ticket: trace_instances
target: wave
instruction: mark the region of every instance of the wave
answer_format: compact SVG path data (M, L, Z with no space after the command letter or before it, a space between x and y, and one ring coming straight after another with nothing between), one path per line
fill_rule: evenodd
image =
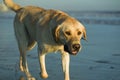
M97 12L93 11L88 12L90 11L86 12L88 11L84 12L76 11L68 11L67 13L71 16L75 17L77 19L84 24L99 24L114 25L120 25L120 12L119 11L113 12L115 11L111 12L113 11L105 11L107 12L103 11L95 11ZM14 18L14 14L12 12L11 14L9 13L3 14L5 13L0 13L3 15L0 15L0 19L13 19Z
M84 12L78 11L69 11L68 13L72 16L76 18L81 22L87 24L100 24L115 25L120 25L120 11L82 11Z

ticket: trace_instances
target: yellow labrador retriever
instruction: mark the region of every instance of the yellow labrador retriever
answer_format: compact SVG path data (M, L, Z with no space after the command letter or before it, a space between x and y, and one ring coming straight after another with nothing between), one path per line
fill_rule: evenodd
M4 0L4 2L8 8L9 8L15 12L16 12L16 15L14 21L14 27L15 35L17 40L20 53L20 70L24 72L29 80L35 80L34 76L33 78L28 69L28 67L26 57L26 52L27 50L31 50L35 45L37 42L38 46L38 51L41 74L40 74L42 78L47 78L48 76L45 65L45 56L47 53L54 52L58 51L61 52L62 58L62 63L64 75L65 80L70 80L69 73L69 60L70 62L69 54L74 55L75 55L79 52L81 48L81 44L80 42L81 38L85 39L86 41L86 31L83 25L78 21L75 18L71 17L67 14L61 11L55 10L47 10L39 7L31 6L22 7L11 0Z

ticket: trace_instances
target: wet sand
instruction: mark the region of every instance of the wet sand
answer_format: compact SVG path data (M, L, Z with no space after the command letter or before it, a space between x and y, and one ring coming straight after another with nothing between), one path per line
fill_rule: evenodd
M94 24L83 24L85 25L87 30L88 42L86 42L82 40L82 43L83 47L81 52L76 56L71 56L70 71L71 80L120 80L120 25L112 25ZM24 80L25 76L22 72L19 71L19 54L16 41L14 36L13 23L12 19L0 19L0 80ZM47 55L46 62L47 69L49 76L49 78L44 80L64 80L63 75L61 64L61 57L59 53L57 54L51 54ZM42 80L39 75L40 70L39 68L39 64L37 56L37 48L34 48L32 51L27 54L29 69L32 75L36 77L37 80Z

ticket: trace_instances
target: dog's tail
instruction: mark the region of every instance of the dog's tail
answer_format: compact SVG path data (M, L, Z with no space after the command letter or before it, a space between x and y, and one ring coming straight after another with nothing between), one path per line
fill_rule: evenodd
M21 7L21 6L15 3L11 0L3 0L6 6L15 12L17 12Z

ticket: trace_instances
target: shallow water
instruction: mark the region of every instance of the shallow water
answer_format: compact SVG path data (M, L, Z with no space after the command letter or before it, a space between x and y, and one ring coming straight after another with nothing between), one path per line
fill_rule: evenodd
M82 43L83 47L81 52L76 56L71 56L70 70L71 80L120 80L120 46L119 48L120 42L120 25L116 25L100 24L88 24L84 23L85 26L87 31L88 41L88 42L82 40ZM3 18L2 20L0 17L0 80L22 80L22 76L25 77L25 76L21 71L20 73L18 65L19 61L19 54L16 41L14 36L13 23L13 18L5 19ZM49 76L49 78L45 80L63 80L63 74L61 64L61 57L59 53L57 54L51 54L47 55L46 62L47 69ZM40 68L39 70L39 65L37 57L37 49L35 48L30 52L29 52L27 56L28 60L29 69L32 75L36 77L38 79L36 80L41 80L41 78L39 76Z

